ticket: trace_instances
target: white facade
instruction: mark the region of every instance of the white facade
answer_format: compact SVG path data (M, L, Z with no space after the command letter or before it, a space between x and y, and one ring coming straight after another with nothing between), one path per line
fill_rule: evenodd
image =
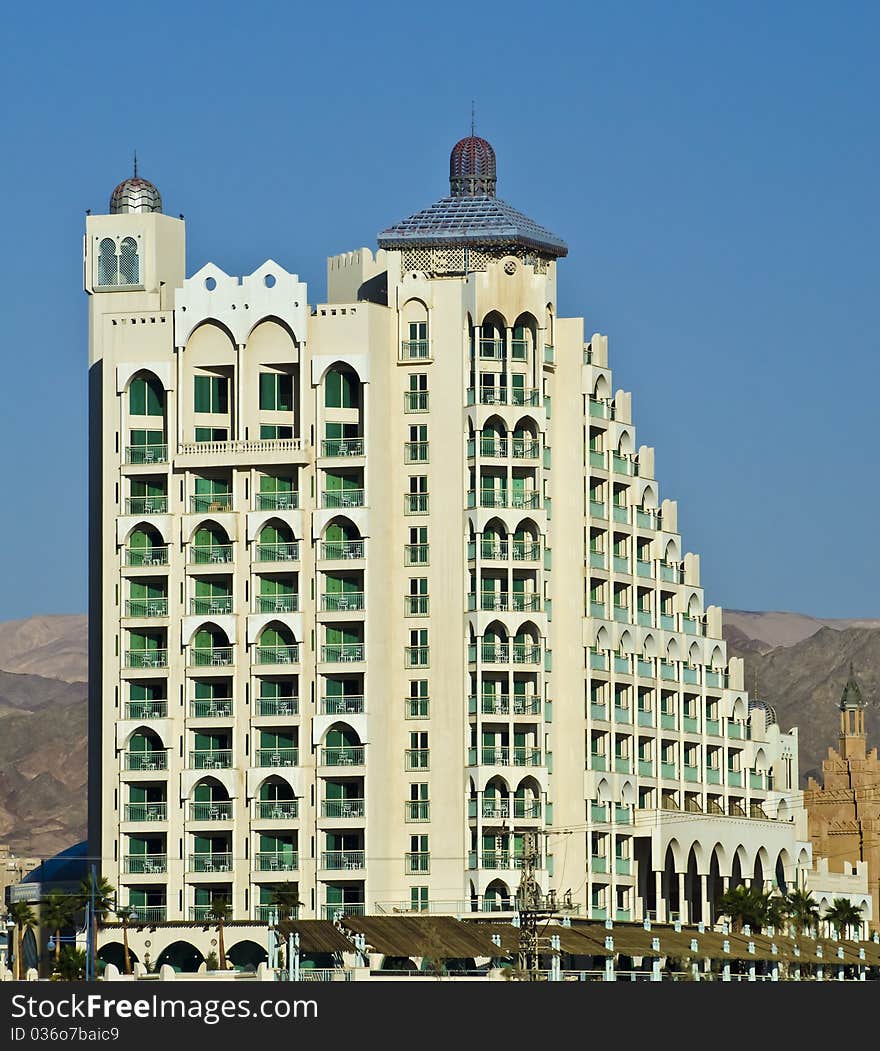
M91 479L90 648L92 779L89 840L106 876L146 918L202 918L216 895L229 898L236 917L264 917L277 885L295 883L305 917L347 912L507 910L518 885L524 833L539 833L538 883L593 917L711 919L711 902L729 881L791 882L811 861L797 777L797 732L782 733L764 707L750 708L739 661L727 661L719 607L705 606L697 556L683 550L675 502L661 497L651 447L637 444L629 394L613 387L606 336L585 337L583 318L558 317L554 258L524 249L467 254L444 248L358 250L328 260L328 303L309 306L306 285L272 261L239 279L209 263L185 279L184 222L153 212L88 217L84 276L90 304Z

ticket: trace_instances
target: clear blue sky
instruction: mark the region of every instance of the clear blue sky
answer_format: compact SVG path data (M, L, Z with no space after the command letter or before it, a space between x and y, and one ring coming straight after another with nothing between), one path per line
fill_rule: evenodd
M0 559L0 619L85 610L87 303L80 284L84 210L105 211L112 186L130 173L132 150L138 149L141 174L158 184L168 213L187 215L189 274L210 259L231 273L249 272L270 256L309 282L311 303L324 299L326 255L375 242L376 231L445 195L451 144L468 131L471 99L477 100L477 130L495 144L501 197L567 239L571 255L559 267L559 312L586 317L587 332L608 333L616 386L631 390L638 441L654 446L662 496L677 499L685 550L700 552L707 601L738 608L795 610L821 616L880 616L877 562L880 486L876 485L878 368L878 6L866 3L457 3L215 3L17 5L5 21L2 195L5 245L0 264L6 324L0 422L6 491Z

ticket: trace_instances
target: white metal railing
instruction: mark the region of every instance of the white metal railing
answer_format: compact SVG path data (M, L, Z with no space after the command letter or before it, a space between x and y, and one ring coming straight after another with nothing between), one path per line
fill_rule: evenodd
M179 443L178 448L178 455L203 454L212 456L217 455L287 452L302 452L305 448L305 443L302 438L234 440Z

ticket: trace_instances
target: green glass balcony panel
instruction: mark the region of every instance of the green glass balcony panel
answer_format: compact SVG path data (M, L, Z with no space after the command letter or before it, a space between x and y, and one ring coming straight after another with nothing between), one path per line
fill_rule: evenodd
M615 859L615 872L619 875L631 875L631 858L617 857Z
M629 621L629 612L628 607L624 606L614 605L613 619L617 622L628 623Z
M671 631L675 629L675 619L674 615L661 613L660 618L660 626L662 629Z
M598 602L590 602L590 615L595 618L602 619L606 619L606 607L604 603Z
M749 788L756 790L764 790L765 788L763 775L755 771L749 770Z
M638 725L646 727L653 727L655 724L653 711L646 711L640 710L638 713Z
M676 664L660 659L660 671L661 679L668 681L674 681L676 678Z
M637 576L649 578L653 575L653 569L652 562L648 560L637 559L636 563L637 571Z
M629 759L624 757L615 757L614 766L615 772L627 774L631 772L631 764Z
M597 823L608 823L610 820L609 809L609 805L593 802L591 802L591 821Z
M706 781L711 784L719 785L721 782L721 776L720 769L711 767L707 767L705 773Z
M628 574L629 572L629 560L625 557L614 555L613 558L613 569L615 573Z
M629 508L625 505L613 504L613 521L620 523L628 523L629 519Z
M604 704L596 704L590 703L590 711L591 717L595 720L605 721L608 717L607 709Z
M603 451L591 450L589 452L589 462L590 466L601 468L605 468L605 454Z
M676 764L667 762L661 762L661 777L668 779L677 779L678 776Z
M673 713L661 712L661 728L666 729L677 729L677 716Z
M637 671L638 675L647 678L653 678L654 672L654 664L653 660L639 657L637 660Z
M614 806L614 823L618 825L626 825L632 823L632 812L629 807L615 803Z
M621 674L628 674L631 670L631 662L629 657L615 656L614 659L614 671Z
M732 739L743 739L744 737L743 728L741 724L732 720L728 720L727 725L727 736Z
M606 503L597 501L591 499L589 502L589 513L591 517L596 518L603 519L607 518Z
M683 769L684 773L684 780L687 782L697 782L699 779L699 768L693 765L685 765Z
M607 857L599 855L593 855L591 858L591 871L595 873L607 873L608 870Z
M589 416L596 418L608 418L608 403L604 401L595 399L591 397L589 400Z
M693 668L685 665L682 670L682 678L685 683L695 685L700 683L700 675L699 668Z
M734 787L743 787L743 776L741 771L728 768L727 775L727 785Z
M606 568L606 557L604 552L591 550L589 559L591 568L598 568L602 569Z
M700 629L701 625L695 620L686 615L682 615L682 628L685 634L692 635L696 635L701 634Z
M727 686L727 674L716 670L706 668L706 685L710 687L721 688Z
M608 656L606 651L590 651L590 668L596 670L608 670Z
M617 723L624 724L630 724L632 720L630 708L627 706L620 706L615 704L614 709L614 719Z
M638 772L640 776L653 776L654 772L654 766L653 761L640 759L638 762Z
M683 731L693 733L699 732L699 721L696 717L690 716L683 716Z
M678 577L679 575L676 567L662 560L659 562L659 574L661 581L678 582Z
M656 512L645 510L640 508L636 508L636 522L637 526L648 529L653 529L657 528Z
M590 758L590 769L597 771L608 771L607 760L605 754L591 753Z
M712 736L720 736L721 732L720 721L717 719L712 719L707 717L705 722L706 734Z

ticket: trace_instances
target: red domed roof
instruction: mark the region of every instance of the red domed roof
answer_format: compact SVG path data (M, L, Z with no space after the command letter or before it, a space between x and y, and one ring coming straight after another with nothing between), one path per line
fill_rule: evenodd
M494 196L496 184L496 159L494 150L488 140L472 135L462 139L454 145L450 155L450 180L451 196Z

